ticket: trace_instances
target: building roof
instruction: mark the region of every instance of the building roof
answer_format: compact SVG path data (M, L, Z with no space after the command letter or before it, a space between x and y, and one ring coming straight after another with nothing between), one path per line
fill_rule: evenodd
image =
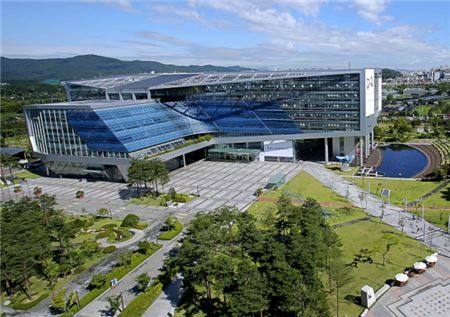
M117 90L126 89L143 89L147 90L150 87L160 85L165 83L169 81L173 81L197 75L198 74L192 73L172 73L168 74L141 74L109 77L92 79L85 80L67 81L68 84L74 84L83 86L94 87L108 90L111 89Z
M332 75L356 73L360 73L361 69L352 69L350 70L315 70L293 71L252 72L204 73L176 73L154 74L142 74L99 78L87 80L67 81L68 84L73 84L104 89L110 91L135 90L161 89L216 84L253 81L264 80L315 76L324 75Z
M154 103L156 101L148 100L82 100L84 101L61 102L57 103L41 104L36 104L24 106L25 108L50 109L76 109L95 110L99 109L108 108L128 106L134 105Z
M332 75L356 73L360 73L362 70L307 70L303 71L286 71L264 72L245 72L223 73L205 73L177 80L178 81L171 81L152 88L153 89L158 89L182 87L206 85L229 83L242 82L277 79L282 79L314 76L327 75Z

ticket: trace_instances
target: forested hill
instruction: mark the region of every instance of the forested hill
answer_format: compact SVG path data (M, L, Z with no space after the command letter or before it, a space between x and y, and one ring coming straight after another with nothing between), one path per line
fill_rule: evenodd
M1 82L11 83L24 82L40 82L47 79L69 80L108 76L112 75L131 74L149 72L224 72L245 71L250 69L237 66L226 67L210 65L198 66L200 65L180 66L169 64L164 64L153 61L125 61L117 59L95 55L82 55L68 58L31 59L17 59L1 57Z
M382 70L382 77L383 79L394 78L398 77L402 75L401 72L392 69L384 68Z

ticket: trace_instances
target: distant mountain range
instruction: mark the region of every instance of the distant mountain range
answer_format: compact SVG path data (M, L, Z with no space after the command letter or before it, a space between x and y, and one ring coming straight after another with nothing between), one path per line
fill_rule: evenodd
M248 71L252 69L235 66L228 67L209 65L198 65L180 66L169 64L165 64L154 61L125 61L113 58L95 55L81 55L68 58L30 59L17 59L1 57L1 82L11 83L28 82L41 82L48 79L67 80L83 79L116 75L156 72L229 72Z

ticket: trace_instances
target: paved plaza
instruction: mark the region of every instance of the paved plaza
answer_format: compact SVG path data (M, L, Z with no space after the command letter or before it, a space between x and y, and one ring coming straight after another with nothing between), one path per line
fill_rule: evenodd
M446 257L440 256L439 260L434 268L430 268L424 273L409 279L408 283L402 287L393 287L386 292L371 308L366 316L369 317L420 317L424 316L429 317L437 317L450 316L450 259Z
M187 218L199 211L211 211L224 206L228 206L243 209L249 206L255 198L254 194L257 189L266 185L271 177L281 172L285 174L287 181L301 171L301 165L290 163L262 162L240 163L200 161L184 167L170 173L170 182L163 187L166 191L173 186L177 192L198 194L201 196L178 208L168 208L156 206L148 206L131 204L127 201L136 194L135 189L129 189L125 183L104 182L106 181L84 182L77 179L43 177L29 181L28 186L23 186L23 193L14 194L12 189L2 189L2 200L19 198L23 195L32 195L33 187L41 187L44 193L56 196L58 207L63 208L67 211L78 214L89 213L95 213L97 209L103 207L110 208L114 217L120 218L129 213L135 213L143 219L151 221L165 219L169 213L181 219ZM79 190L83 190L85 194L83 199L75 198L75 193Z

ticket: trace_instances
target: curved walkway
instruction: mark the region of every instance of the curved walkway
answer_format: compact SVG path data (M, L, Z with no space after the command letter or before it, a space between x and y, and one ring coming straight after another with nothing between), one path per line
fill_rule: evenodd
M429 144L406 144L418 150L424 154L427 158L428 162L426 168L416 175L415 178L424 178L429 177L435 167L439 167L441 164L441 156L439 152L433 145Z
M440 228L432 224L415 219L412 214L395 205L389 205L384 208L382 221L400 230L415 239L422 241L431 247L435 248L445 255L450 257L450 241L449 234L444 231ZM348 191L348 200L358 207L363 208L371 215L377 217L381 217L382 213L381 206L385 203L382 199L373 195L369 195L361 188L330 171L320 164L311 162L304 162L304 170L310 174L322 183L330 188L340 195L345 197ZM363 201L359 198L362 192L366 197ZM403 227L399 224L403 222Z
M96 241L103 247L114 246L117 248L120 248L131 245L140 240L145 236L145 232L143 230L135 229L129 229L129 231L133 232L133 237L125 241L117 243L111 243L107 242L107 238L103 238Z

